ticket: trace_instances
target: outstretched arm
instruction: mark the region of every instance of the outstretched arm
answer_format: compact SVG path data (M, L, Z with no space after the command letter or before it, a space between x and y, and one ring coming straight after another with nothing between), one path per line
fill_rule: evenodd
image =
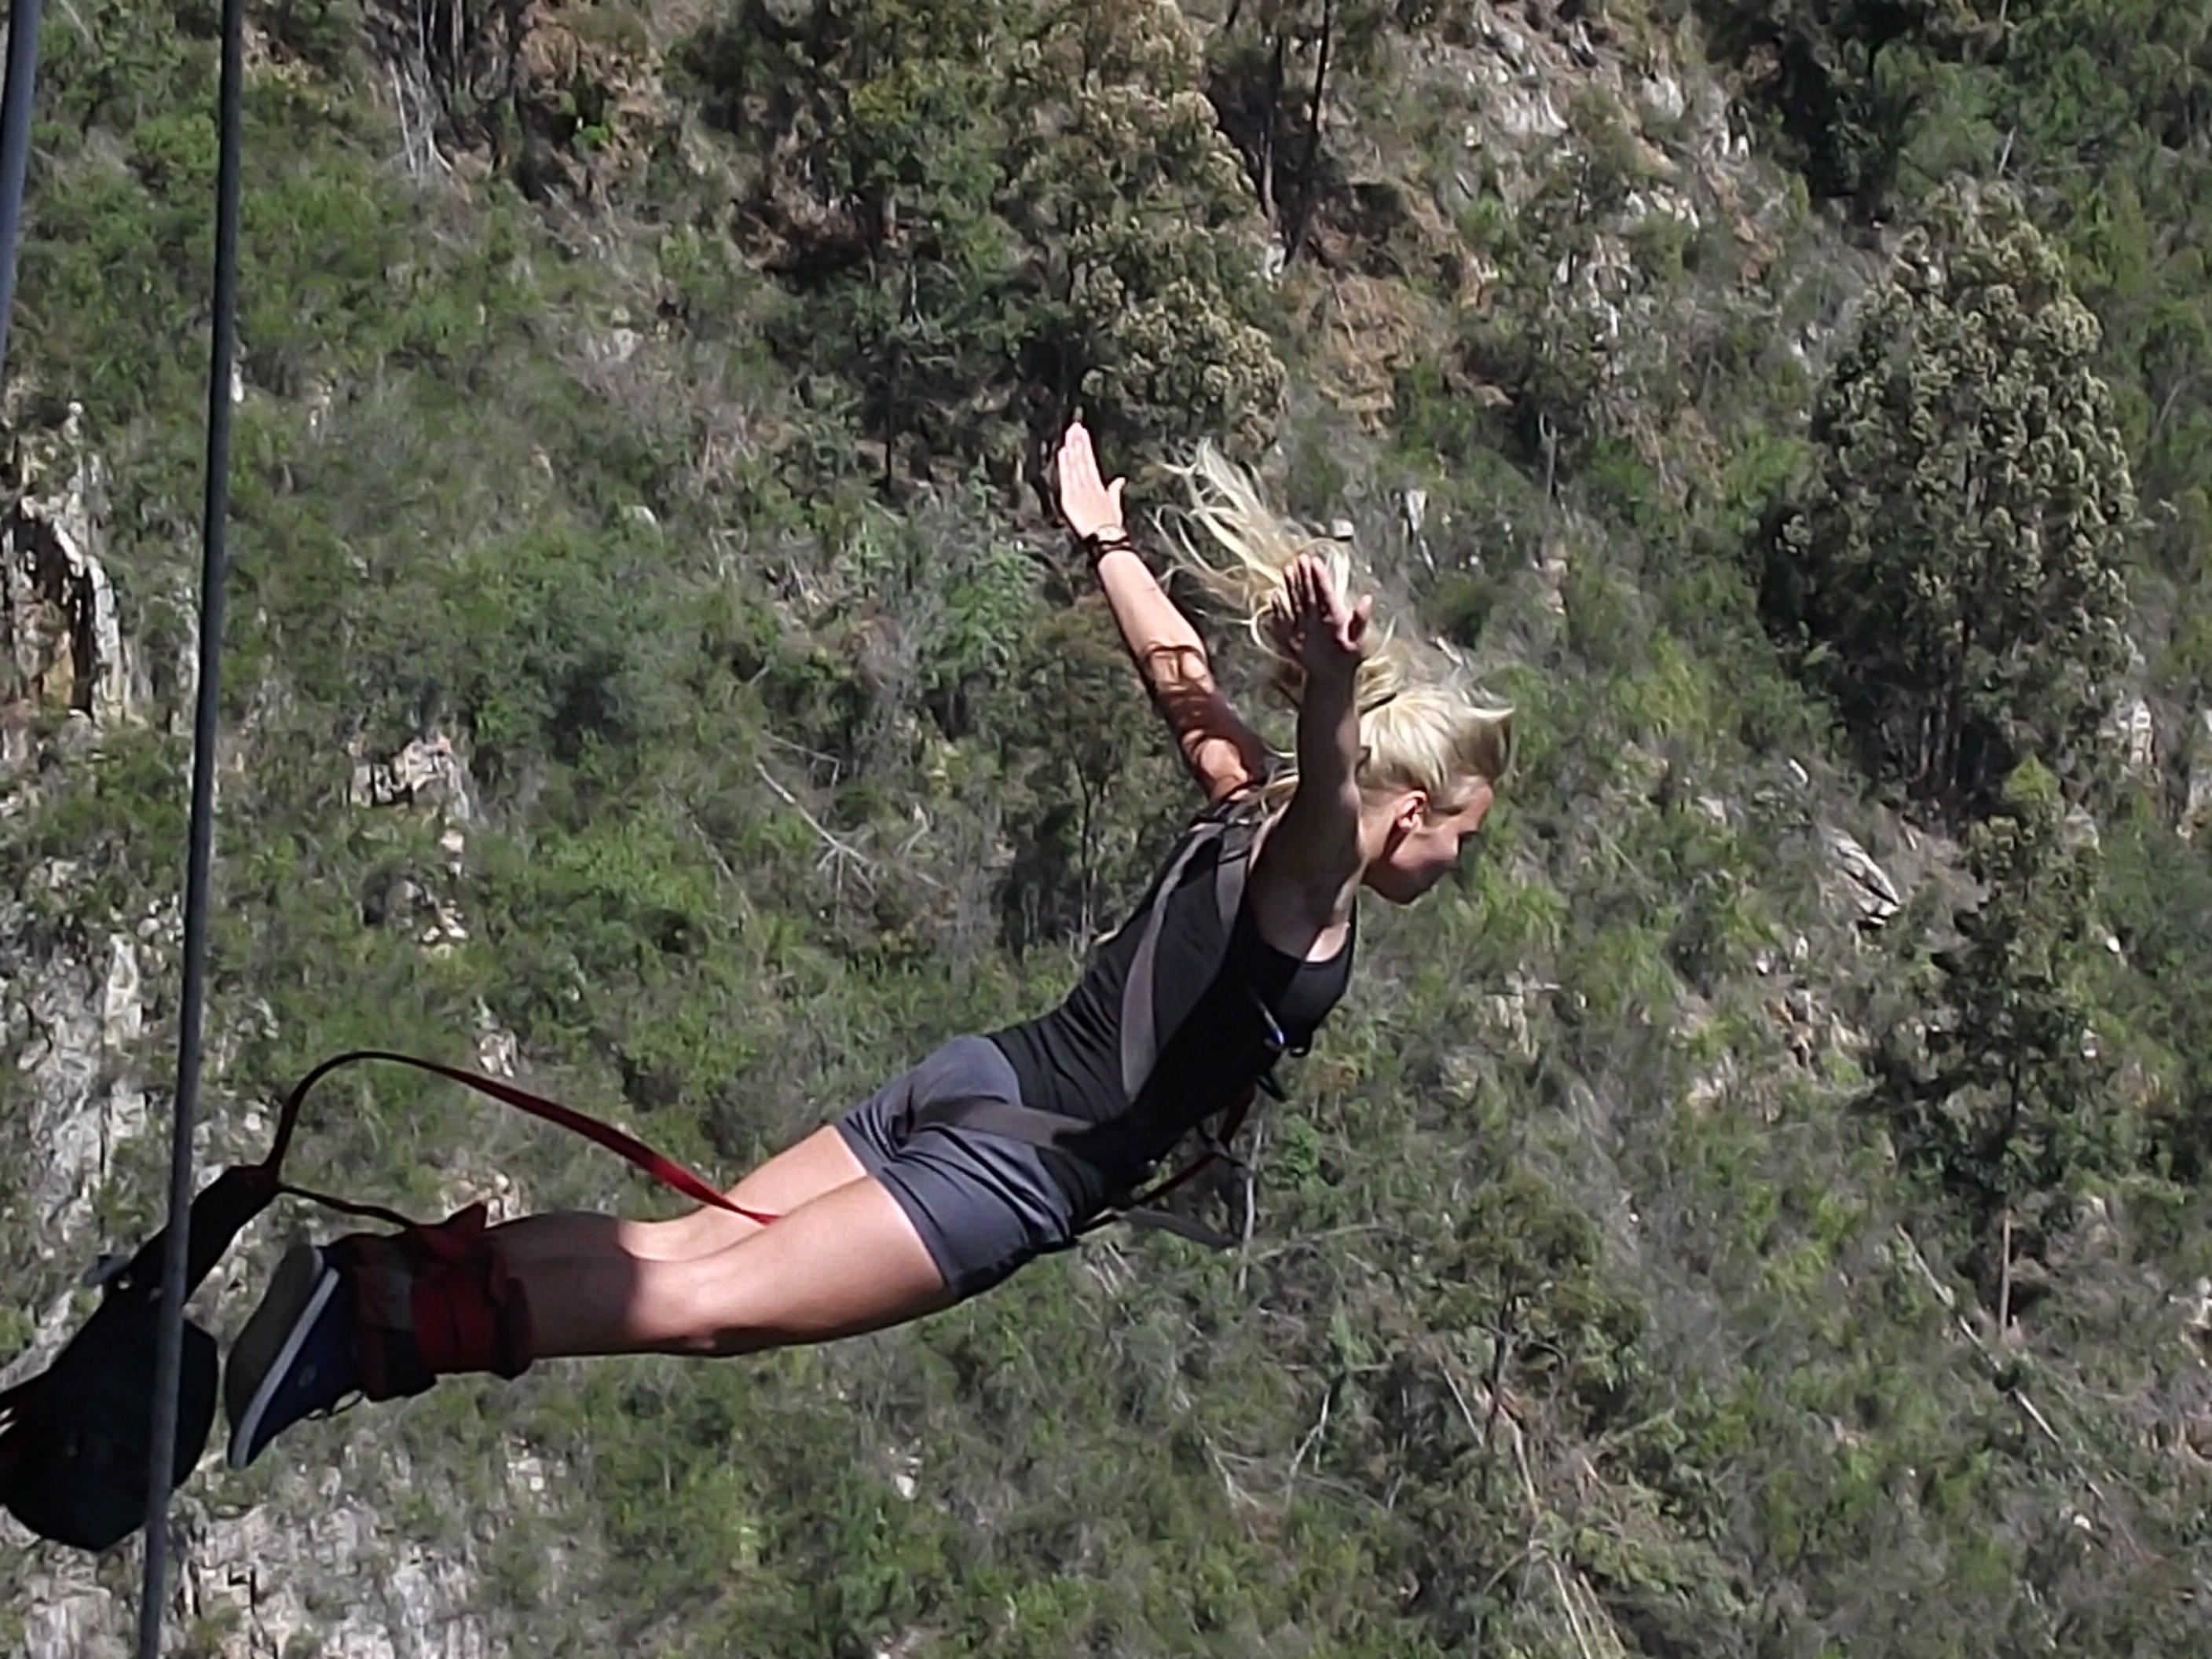
M1267 617L1277 642L1303 671L1297 738L1297 782L1292 796L1256 854L1250 888L1262 937L1285 951L1301 956L1315 937L1338 920L1361 873L1359 763L1361 745L1357 698L1357 671L1372 647L1368 629L1372 599L1351 604L1337 593L1322 560L1304 555L1285 571L1284 596Z
M1183 758L1211 799L1219 799L1257 780L1265 767L1265 748L1214 683L1204 645L1192 623L1165 594L1127 538L1120 503L1124 480L1102 483L1087 430L1078 422L1071 425L1058 453L1060 507L1074 534L1097 550L1095 572L1139 676L1173 733Z

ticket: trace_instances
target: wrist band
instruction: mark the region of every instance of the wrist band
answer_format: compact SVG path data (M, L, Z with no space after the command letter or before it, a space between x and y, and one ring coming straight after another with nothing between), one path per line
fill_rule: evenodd
M1133 543L1124 527L1116 526L1111 529L1095 532L1078 538L1078 544L1084 551L1090 564L1095 567L1106 553L1117 548L1133 548Z

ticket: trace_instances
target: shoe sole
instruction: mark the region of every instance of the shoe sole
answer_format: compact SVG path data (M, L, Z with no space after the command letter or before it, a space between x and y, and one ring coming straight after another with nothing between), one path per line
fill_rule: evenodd
M234 1344L226 1371L226 1401L233 1424L226 1460L232 1469L244 1469L258 1453L248 1450L301 1348L340 1283L337 1273L325 1266L318 1249L303 1243L289 1250L278 1265L269 1291ZM241 1405L237 1385L252 1377L255 1385Z

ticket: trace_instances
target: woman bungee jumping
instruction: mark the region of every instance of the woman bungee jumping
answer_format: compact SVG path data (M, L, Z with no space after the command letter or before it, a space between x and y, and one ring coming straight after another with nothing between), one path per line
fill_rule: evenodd
M1188 468L1188 521L1215 544L1218 561L1172 537L1166 555L1243 617L1274 662L1270 683L1296 706L1295 754L1279 763L1216 685L1200 635L1157 582L1122 523L1122 479L1103 483L1087 431L1071 425L1056 453L1060 511L1097 575L1144 684L1206 799L1131 915L1095 948L1078 983L1057 1008L1006 1030L952 1039L873 1096L745 1176L720 1206L656 1223L578 1212L541 1213L486 1228L481 1205L434 1225L294 1247L230 1352L223 1382L233 1468L250 1464L285 1428L358 1395L378 1401L422 1392L441 1375L488 1371L511 1378L544 1358L625 1354L735 1355L854 1335L916 1319L975 1296L1107 1217L1123 1214L1165 1152L1271 1080L1279 1054L1304 1048L1347 988L1360 890L1408 904L1434 887L1482 823L1510 760L1512 712L1482 702L1371 623L1371 598L1352 600L1346 549L1302 535L1266 506L1249 476L1204 445Z

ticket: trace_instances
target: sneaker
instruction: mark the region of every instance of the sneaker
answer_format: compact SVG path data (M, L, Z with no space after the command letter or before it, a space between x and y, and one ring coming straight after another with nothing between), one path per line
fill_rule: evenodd
M326 1415L361 1386L350 1334L348 1302L340 1276L320 1249L301 1243L283 1257L264 1297L230 1351L224 1377L225 1405L231 1427L228 1461L230 1468L241 1470L255 1460L277 1434L305 1418Z

